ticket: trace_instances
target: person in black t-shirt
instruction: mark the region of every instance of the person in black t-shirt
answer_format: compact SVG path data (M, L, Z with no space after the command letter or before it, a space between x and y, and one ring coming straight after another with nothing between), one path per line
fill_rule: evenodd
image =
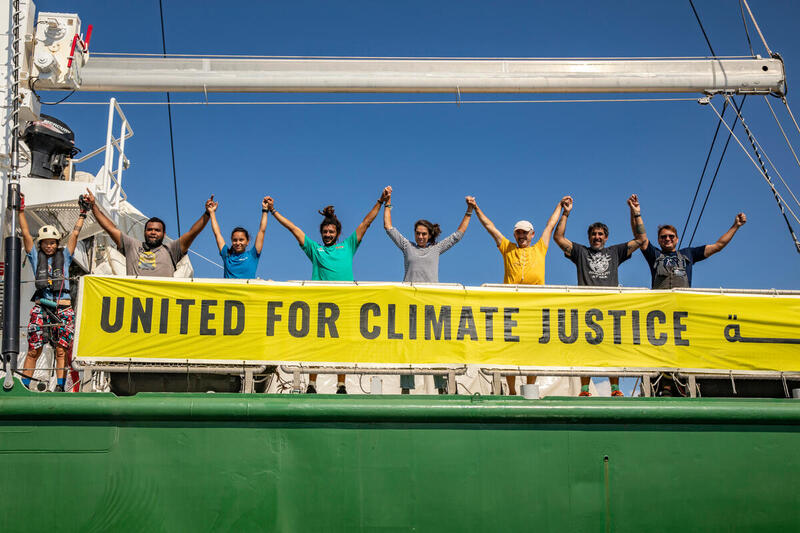
M576 266L578 286L618 286L618 273L619 265L628 259L641 245L640 238L644 235L636 235L634 240L606 247L609 234L608 228L603 222L595 222L588 227L589 248L565 238L566 223L573 206L573 198L567 197L562 200L563 213L555 230L554 239L565 254ZM636 228L640 215L637 196L633 194L628 200L632 227ZM609 377L613 396L622 396L618 377ZM581 377L581 396L590 396L589 387L590 377Z

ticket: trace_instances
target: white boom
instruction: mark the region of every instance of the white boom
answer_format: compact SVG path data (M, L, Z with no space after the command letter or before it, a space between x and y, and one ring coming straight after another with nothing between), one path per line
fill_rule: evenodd
M467 93L691 93L714 92L758 93L783 92L785 77L783 63L777 59L591 59L505 60L445 59L259 59L198 57L172 58L94 56L80 71L80 91L263 92L328 92ZM52 87L37 84L37 88L75 88L74 86Z

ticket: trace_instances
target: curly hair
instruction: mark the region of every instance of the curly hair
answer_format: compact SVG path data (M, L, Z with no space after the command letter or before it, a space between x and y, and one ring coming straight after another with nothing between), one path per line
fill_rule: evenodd
M334 225L337 231L336 236L337 240L341 232L341 223L335 214L334 205L329 205L322 210L317 212L324 217L320 225L320 234L325 226L330 225Z
M414 231L419 226L423 226L428 230L429 236L428 244L435 244L437 238L441 233L441 229L439 224L435 224L425 219L421 219L416 221L414 225Z
M590 238L592 233L594 229L599 229L603 230L607 238L609 235L609 230L606 224L605 224L601 222L595 222L589 226L587 232Z

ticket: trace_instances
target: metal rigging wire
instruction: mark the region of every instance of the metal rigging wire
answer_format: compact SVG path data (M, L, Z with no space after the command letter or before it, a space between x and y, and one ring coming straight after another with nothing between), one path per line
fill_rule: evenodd
M755 57L756 55L753 49L751 39L749 33L748 27L746 21L742 0L739 0L740 11L744 29L746 36L749 48L752 56Z
M711 193L725 156L735 128L740 116L739 113L746 99L744 95L737 109L735 101L730 102L736 109L737 115L731 128L729 128L729 133L719 159L711 182L708 189L689 241L688 246L691 246L694 237L698 228ZM723 111L728 107L729 103L727 97L725 103ZM724 122L721 114L718 126ZM713 140L711 148L713 149ZM700 185L698 183L698 191ZM702 182L702 174L701 179Z
M721 121L718 121L704 164L687 216L683 229L680 235L681 239L685 235L688 224L691 218L698 195L710 160L721 125ZM727 101L724 104L722 112L722 118L725 114L728 106Z
M171 102L170 93L166 91L169 131L172 169L174 189L177 226L178 235L181 236L180 221L177 179L175 158L173 134L173 128L171 110ZM159 5L161 29L163 57L166 57L165 31L162 0L159 0Z
M764 178L774 195L780 211L783 216L798 253L800 253L800 243L786 215L785 210L788 210L795 220L800 224L800 219L788 205L777 190L763 167L756 162L742 143L725 122L726 129L727 127L734 138L750 160ZM721 115L714 106L713 103L709 102L710 107L721 120Z

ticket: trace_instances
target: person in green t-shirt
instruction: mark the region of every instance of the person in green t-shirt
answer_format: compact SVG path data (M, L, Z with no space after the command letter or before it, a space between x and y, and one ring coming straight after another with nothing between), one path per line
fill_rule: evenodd
M321 244L309 238L305 232L285 217L276 211L273 197L267 197L267 208L277 221L293 234L312 264L312 280L329 281L353 281L352 259L365 233L378 214L381 206L389 199L390 189L386 187L380 197L353 233L342 242L338 242L341 232L341 225L331 204L318 212L324 217L320 225ZM346 394L345 375L339 374L336 394ZM310 374L306 393L316 393L316 374Z

